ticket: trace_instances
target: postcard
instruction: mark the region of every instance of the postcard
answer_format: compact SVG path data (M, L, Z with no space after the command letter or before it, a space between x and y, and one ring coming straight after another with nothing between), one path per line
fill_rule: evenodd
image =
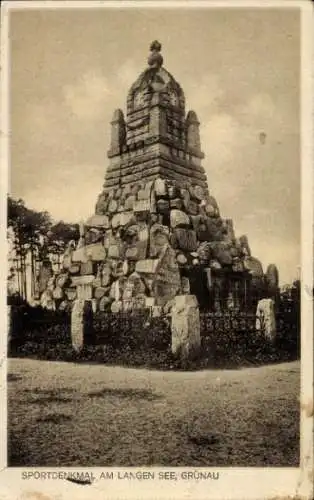
M2 500L125 499L236 499L313 498L313 152L312 7L310 2L166 1L84 2L60 1L4 2L1 17L1 142L2 264L1 411L1 449L0 496Z

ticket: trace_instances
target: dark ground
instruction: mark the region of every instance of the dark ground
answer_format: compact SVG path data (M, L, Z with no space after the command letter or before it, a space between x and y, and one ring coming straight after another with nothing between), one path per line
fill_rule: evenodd
M191 372L153 371L112 366L42 361L16 358L8 360L8 440L9 466L142 466L146 465L175 466L299 466L299 393L300 365L297 361L273 365L230 370L207 370Z

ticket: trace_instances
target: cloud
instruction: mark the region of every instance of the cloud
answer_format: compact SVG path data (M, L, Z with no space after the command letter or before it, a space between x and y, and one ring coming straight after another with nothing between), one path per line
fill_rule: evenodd
M110 98L113 92L109 85L106 77L99 71L94 71L90 70L82 75L74 84L64 85L63 90L64 101L74 116L82 120L96 120L103 115L103 108L105 104Z

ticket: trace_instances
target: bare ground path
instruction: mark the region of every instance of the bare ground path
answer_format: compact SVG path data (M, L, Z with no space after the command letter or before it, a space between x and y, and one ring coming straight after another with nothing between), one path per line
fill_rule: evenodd
M111 366L42 361L27 359L10 359L8 363L8 414L9 466L131 466L157 465L206 466L297 466L299 458L299 362L294 362L234 370L208 370L193 372L167 372Z

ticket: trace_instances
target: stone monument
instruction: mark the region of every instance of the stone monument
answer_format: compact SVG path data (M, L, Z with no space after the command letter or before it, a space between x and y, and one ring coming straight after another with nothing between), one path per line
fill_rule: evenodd
M118 312L148 307L164 307L179 295L196 296L200 307L219 311L232 309L239 310L251 307L250 301L252 280L257 294L262 294L264 277L260 262L252 257L247 237L236 238L232 220L221 216L217 201L211 194L202 162L204 155L201 149L199 120L195 111L186 109L184 93L180 85L164 67L160 43L155 41L151 44L147 67L128 90L126 113L119 109L114 111L111 123L111 138L104 184L96 203L95 212L80 228L80 239L76 247L67 248L61 280L57 277L54 281L57 291L51 290L53 298L64 308L76 301L93 301L93 310Z

